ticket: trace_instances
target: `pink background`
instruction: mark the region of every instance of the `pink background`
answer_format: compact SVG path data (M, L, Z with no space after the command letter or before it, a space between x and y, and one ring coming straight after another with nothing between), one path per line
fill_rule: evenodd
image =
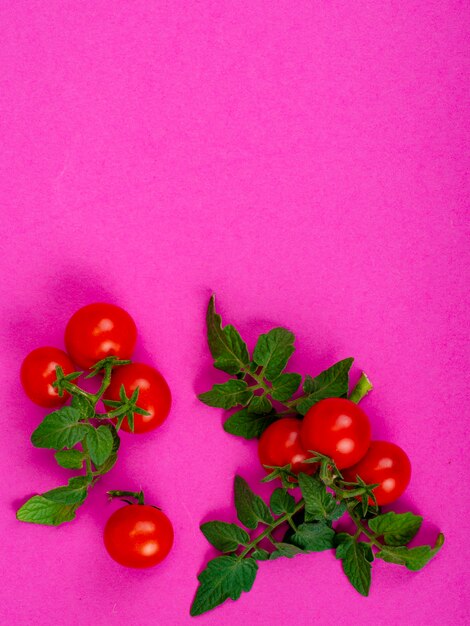
M257 462L255 444L228 435L221 429L222 411L202 406L194 396L225 377L212 369L205 339L204 312L211 289L226 320L236 323L252 347L257 333L283 323L298 335L291 370L314 374L337 359L352 355L372 379L377 390L364 402L376 437L390 438L408 451L414 466L413 482L398 508L422 513L427 520L419 539L432 540L441 528L448 542L437 559L419 574L377 561L369 599L356 595L330 552L262 564L252 592L196 621L201 624L280 626L286 624L467 624L468 482L460 473L468 468L468 405L466 285L469 256L465 241L469 136L468 47L470 16L466 1L353 2L64 1L2 3L0 10L1 204L2 213L1 336L2 413L1 490L2 580L0 622L18 625L191 624L188 612L200 568L214 554L197 528L202 519L233 519L232 480L238 470L255 488L263 473ZM119 465L96 488L74 522L56 529L18 523L13 511L28 495L64 483L68 471L56 467L50 451L32 449L28 436L46 413L24 397L17 378L21 360L34 346L63 344L64 324L77 307L96 300L114 301L132 312L140 332L137 358L156 364L171 383L175 405L165 425L150 436L124 436ZM154 571L125 570L111 561L102 547L102 527L116 504L106 504L106 489L140 487L171 516L177 536L171 558Z

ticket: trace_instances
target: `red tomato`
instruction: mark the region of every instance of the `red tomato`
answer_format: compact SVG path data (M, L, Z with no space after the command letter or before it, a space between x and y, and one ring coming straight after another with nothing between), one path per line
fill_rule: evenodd
M22 364L20 374L21 382L24 389L29 398L38 405L45 407L55 407L64 404L68 397L67 393L60 397L57 390L51 385L56 379L56 374L55 370L56 366L60 366L66 375L72 373L75 369L67 354L62 350L52 347L42 347L34 350L26 356Z
M410 481L411 475L411 466L408 456L400 447L392 443L383 441L372 441L366 454L357 464L342 473L346 481L355 482L358 474L366 484L381 483L373 491L379 506L391 503L400 497L406 489ZM373 503L371 497L369 503Z
M295 418L283 418L269 425L259 438L258 451L259 458L263 466L284 466L290 463L292 472L297 473L301 472L308 473L312 473L317 469L317 464L307 464L302 462L310 456L301 445L300 439L301 421ZM273 470L267 468L268 473Z
M171 408L171 394L168 384L162 375L151 366L140 363L133 363L126 365L120 366L113 370L111 383L105 393L105 399L119 400L119 391L123 384L128 398L137 387L139 387L139 394L137 402L137 406L149 412L151 415L145 415L134 414L134 433L142 433L147 432L161 425L166 418ZM127 419L122 422L122 429L131 433Z
M172 548L174 537L173 527L168 517L161 511L151 505L131 504L123 507L115 511L108 520L104 530L104 544L110 556L117 562L125 567L145 568L154 566L164 560Z
M87 369L100 360L108 356L116 356L121 359L125 360L131 357L135 346L137 335L136 325L130 315L124 310L116 305L104 303L96 303L85 306L77 311L70 319L66 327L65 336L66 349L73 361L82 368Z
M308 410L302 423L301 436L302 444L305 450L318 452L331 457L339 469L350 467L359 461L366 454L370 441L370 424L367 416L356 404L349 400L340 398L328 398L319 402Z

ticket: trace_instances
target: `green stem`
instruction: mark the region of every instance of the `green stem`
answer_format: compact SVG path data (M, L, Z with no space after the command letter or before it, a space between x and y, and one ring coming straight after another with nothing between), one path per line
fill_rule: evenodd
M349 400L355 403L359 403L373 388L372 384L365 373L363 371L358 382L349 396Z
M351 518L355 524L358 530L356 537L362 534L366 535L372 544L376 546L380 550L384 549L383 548L382 544L377 540L376 535L371 532L370 530L365 527L361 520L354 511L351 506L347 505L347 509L349 514Z
M290 514L287 513L278 518L274 523L270 525L259 535L253 539L240 554L237 559L241 560L263 539L269 537L273 530L282 524L289 521L290 517L302 509L305 505L304 499L301 499L297 504L293 512Z
M83 450L83 452L85 456L86 470L87 475L91 475L93 474L93 470L92 466L91 459L86 443L86 439L84 439L81 443Z
M100 387L97 393L93 396L95 400L95 405L99 401L108 387L111 381L111 377L113 365L108 365L105 369L105 373Z
M124 491L117 490L113 490L107 492L110 498L126 498L130 497L136 499L138 505L144 505L144 494L142 490L138 492Z
M95 404L95 399L94 395L87 392L82 389L76 385L67 381L63 381L63 388L67 391L72 395L80 395Z

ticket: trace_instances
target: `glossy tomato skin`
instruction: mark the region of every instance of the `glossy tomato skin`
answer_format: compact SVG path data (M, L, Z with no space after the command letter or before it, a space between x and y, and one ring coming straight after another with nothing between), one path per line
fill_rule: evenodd
M55 367L60 366L66 375L75 371L74 366L67 354L63 351L54 347L42 347L34 350L26 356L22 364L20 372L20 377L23 388L30 399L37 404L43 407L55 407L63 405L66 401L68 397L67 393L60 397L57 390L51 385L56 379Z
M67 324L65 332L65 342L67 351L73 362L86 370L99 360L112 355L124 360L130 359L134 350L137 337L137 329L132 317L121 307L107 303L93 303L85 306L74 313Z
M357 474L368 484L381 483L373 490L378 505L390 504L399 498L407 488L411 477L411 464L407 455L400 447L393 443L382 441L372 441L366 454L357 464L342 472L346 481L355 482ZM371 497L369 503L373 503Z
M367 416L358 405L349 400L341 398L329 398L320 401L308 410L302 423L301 436L302 444L305 450L319 452L332 458L339 470L356 464L366 453L370 442L370 424Z
M151 413L147 416L134 413L134 433L144 433L152 430L161 425L168 415L172 401L170 389L164 377L154 368L146 364L138 363L132 363L127 365L116 367L113 371L110 385L106 391L105 398L113 400L119 400L120 385L124 385L128 398L138 386L140 391L136 405ZM126 417L120 427L127 432L131 431Z
M283 418L268 426L259 439L258 448L258 453L260 461L263 466L284 466L290 463L292 472L298 474L299 472L308 473L314 473L318 464L311 464L303 463L310 455L303 449L300 439L301 421L295 418ZM271 469L265 468L267 472L271 472Z
M161 511L150 505L133 504L124 506L113 513L106 524L104 531L104 544L110 556L118 563L126 567L145 568L154 566L164 560L172 548L174 537L173 527L168 517Z

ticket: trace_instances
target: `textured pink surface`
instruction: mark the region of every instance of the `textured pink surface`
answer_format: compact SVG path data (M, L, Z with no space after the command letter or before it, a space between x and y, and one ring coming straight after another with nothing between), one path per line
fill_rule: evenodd
M412 483L400 506L426 515L422 540L432 540L439 527L447 534L447 544L437 559L419 574L376 562L370 598L361 598L348 585L334 556L328 553L262 564L252 592L196 621L201 624L343 624L467 624L468 482L459 473L468 466L467 403L467 255L465 240L469 135L468 102L469 5L459 1L355 2L150 2L48 2L5 2L0 9L0 67L2 256L1 297L2 438L1 457L2 593L0 623L20 625L187 624L198 571L213 553L197 528L202 519L232 519L232 477L237 470L255 486L261 475L253 445L223 433L221 412L200 405L194 395L224 377L211 368L204 333L204 311L212 288L226 320L235 322L252 346L256 334L280 323L289 326L299 338L291 369L313 374L336 359L353 355L374 381L377 390L364 402L376 437L390 438L408 450L414 466ZM17 374L23 355L44 343L62 346L64 324L76 308L95 299L116 302L132 312L139 329L138 358L157 364L174 389L174 408L164 427L149 437L125 436L119 465L97 487L75 522L55 530L16 522L13 511L27 495L65 482L67 472L56 467L50 451L32 449L27 439L44 414L22 395ZM128 571L113 563L104 552L100 533L114 505L106 503L106 489L140 487L174 519L176 539L172 556L155 571Z

